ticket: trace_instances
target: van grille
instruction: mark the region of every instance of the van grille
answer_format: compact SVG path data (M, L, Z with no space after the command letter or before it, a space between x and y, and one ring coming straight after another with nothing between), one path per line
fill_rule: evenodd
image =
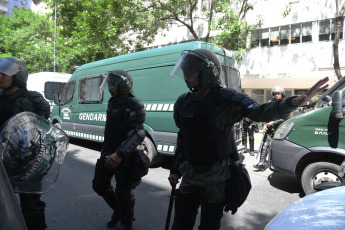
M232 67L228 66L222 65L222 69L223 71L221 75L221 80L223 84L227 87L240 91L241 91L241 85L240 72L236 69Z

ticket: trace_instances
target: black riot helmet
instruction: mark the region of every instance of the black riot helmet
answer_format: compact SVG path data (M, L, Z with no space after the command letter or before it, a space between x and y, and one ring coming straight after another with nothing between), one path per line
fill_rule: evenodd
M28 79L28 69L26 65L21 61L15 58L11 57L7 57L3 58L0 58L0 72L7 75L12 76L13 76L13 82L12 86L16 85L21 88L26 88L26 84Z
M105 78L101 86L104 90L105 86L105 85L112 86L117 86L118 88L119 97L120 96L129 94L133 94L132 88L133 86L133 80L131 76L127 71L120 69L119 70L115 70L110 72L109 71Z
M184 73L189 69L193 68L199 71L199 76L200 86L203 88L210 88L214 86L219 85L221 82L220 78L221 64L217 56L212 51L205 49L197 49L193 50L187 50L183 51L181 56L170 75L172 77L183 77L188 80Z

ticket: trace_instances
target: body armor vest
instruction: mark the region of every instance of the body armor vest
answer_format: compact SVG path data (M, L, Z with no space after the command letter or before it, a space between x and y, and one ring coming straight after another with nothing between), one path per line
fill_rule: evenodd
M187 94L182 105L177 113L179 114L179 122L184 150L184 156L190 163L200 165L208 165L219 161L231 155L232 153L237 151L232 132L220 131L215 124L215 120L218 114L216 114L218 90L211 90L204 100L200 101L195 101L191 94Z
M128 118L129 114L127 114L126 109L126 99L122 102L115 102L115 98L111 98L108 103L107 116L104 134L104 148L114 153L116 150L122 143L126 138L129 131L129 127Z

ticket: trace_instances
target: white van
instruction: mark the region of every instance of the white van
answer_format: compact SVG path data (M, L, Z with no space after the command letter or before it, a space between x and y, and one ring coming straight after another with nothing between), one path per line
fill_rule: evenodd
M67 82L70 78L72 74L61 73L55 72L37 72L39 73L29 74L27 84L27 89L32 91L36 91L44 95L45 83L48 82ZM52 110L53 105L54 105L53 101L46 98L46 99L49 103Z

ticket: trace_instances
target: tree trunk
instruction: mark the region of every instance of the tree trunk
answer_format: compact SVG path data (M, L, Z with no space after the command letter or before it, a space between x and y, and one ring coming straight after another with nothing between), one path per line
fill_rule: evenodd
M333 45L334 59L334 68L336 75L339 81L342 77L342 75L340 69L339 60L338 43L339 45L340 32L343 18L341 17L343 16L337 16L336 19L336 25L334 41Z

